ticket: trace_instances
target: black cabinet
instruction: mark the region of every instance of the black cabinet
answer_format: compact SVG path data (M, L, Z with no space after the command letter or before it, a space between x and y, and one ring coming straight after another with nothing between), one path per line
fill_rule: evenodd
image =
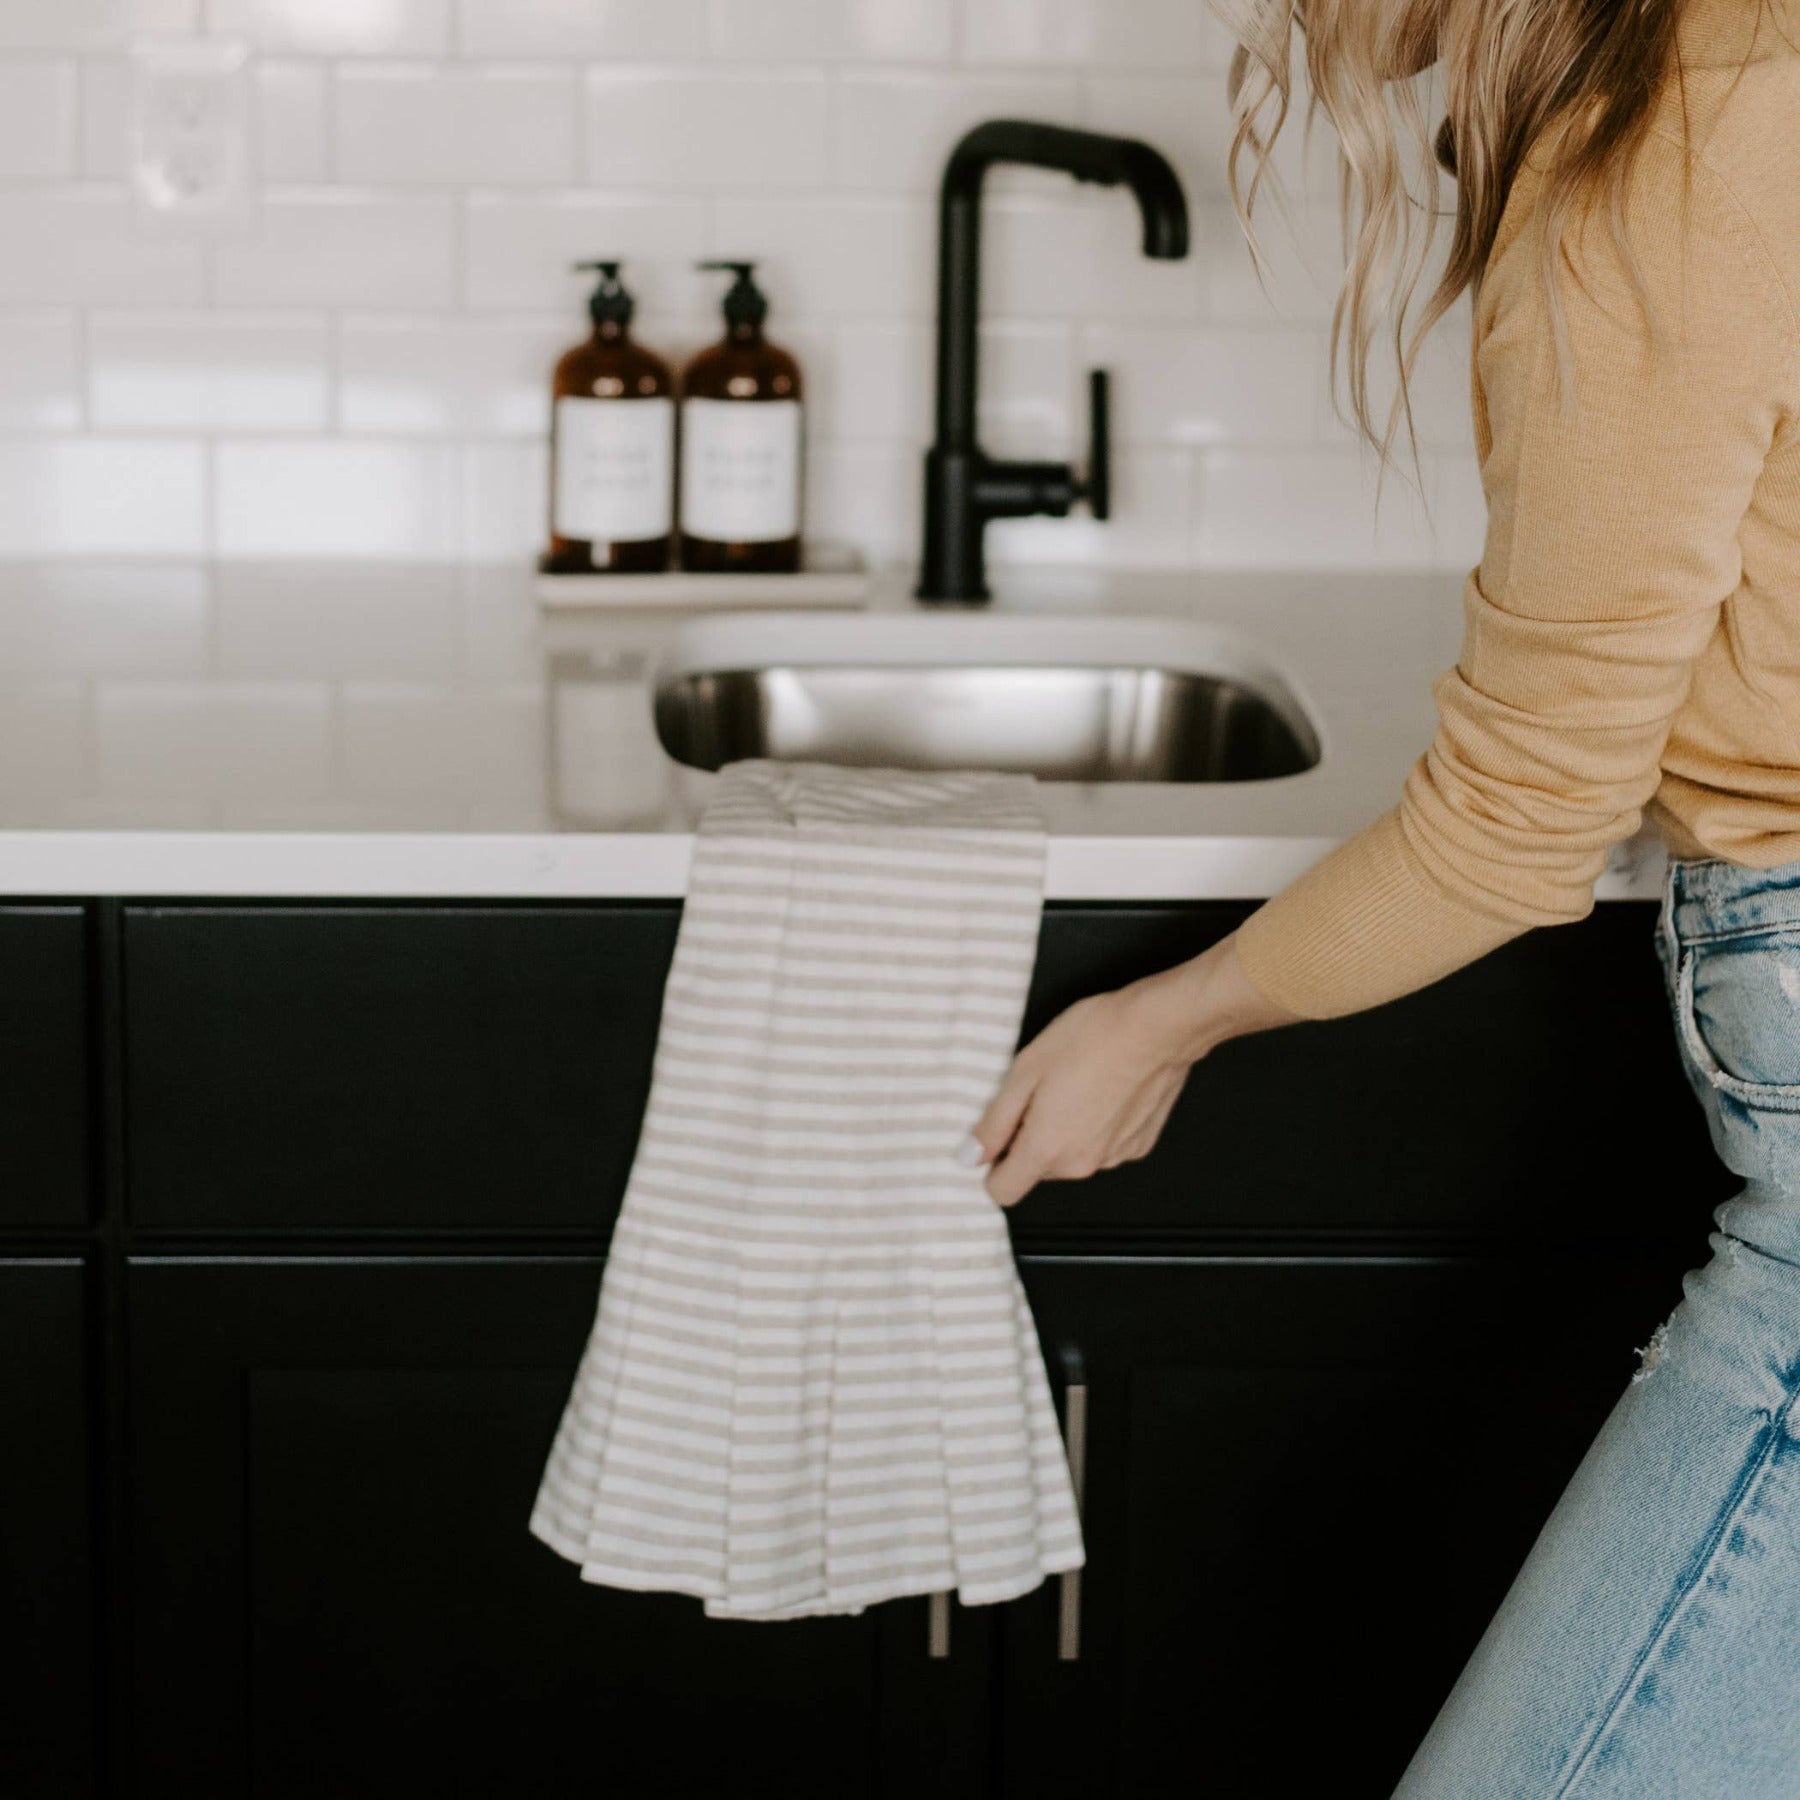
M0 1193L0 1394L14 1472L0 1488L0 1602L33 1654L9 1681L5 1794L501 1795L590 1786L632 1796L737 1791L805 1796L1386 1795L1706 1236L1711 1208L1731 1190L1674 1055L1645 904L1604 906L1580 925L1528 936L1431 990L1366 1015L1230 1044L1196 1071L1153 1157L1079 1185L1049 1184L1009 1218L1055 1378L1072 1352L1086 1392L1087 1566L1072 1659L1059 1582L1004 1608L952 1609L948 1655L933 1655L925 1600L781 1626L709 1621L696 1600L589 1585L527 1532L531 1501L593 1314L606 1242L637 1144L678 904L196 905L101 902L0 909L0 1115L16 1175ZM1077 998L1187 957L1241 921L1246 905L1049 907L1025 1030Z
M576 907L141 907L125 912L127 1180L132 1219L145 1227L223 1232L603 1234L621 1198L645 1098L678 905ZM1046 1186L1017 1218L1023 1245L1097 1228L1112 1240L1329 1238L1337 1242L1428 1232L1533 1240L1548 1232L1606 1238L1705 1233L1707 1211L1730 1191L1679 1069L1652 948L1653 906L1604 906L1579 926L1532 934L1428 991L1359 1017L1230 1044L1196 1071L1153 1158L1078 1185ZM1227 933L1250 909L1236 903L1172 907L1051 907L1025 1026L1032 1033L1071 1000L1178 961ZM1595 1129L1595 1120L1670 1118L1674 1129L1642 1134Z
M281 1229L534 1232L601 1228L617 1209L636 1142L679 907L174 907L128 908L125 919L128 1195L135 1223L239 1233Z
M1546 1255L1527 1260L1028 1260L1024 1274L1053 1371L1075 1350L1088 1391L1084 1526L1090 1562L1081 1577L1079 1655L1059 1655L1061 1595L1051 1587L1007 1608L1001 1621L1000 1794L1012 1800L1105 1795L1332 1795L1335 1800L1385 1800L1583 1451L1635 1367L1634 1350L1680 1297L1680 1260Z
M84 1267L75 1259L0 1260L0 1467L0 1610L7 1644L0 1771L0 1792L75 1800L95 1792L96 1660L94 1645L95 1596L91 1544L88 1380L84 1344Z
M594 1308L600 1264L586 1259L464 1259L137 1261L131 1269L136 1763L146 1793L246 1794L260 1800L603 1791L644 1796L750 1791L825 1798L985 1791L986 1700L979 1638L945 1661L929 1659L925 1601L779 1626L706 1620L697 1600L595 1587L526 1532L531 1500Z
M74 905L0 907L0 1142L6 1146L6 1179L0 1182L0 1231L11 1226L51 1227L77 1225L88 1217L88 1045L87 918L83 909Z
M1626 902L1600 907L1581 924L1532 933L1429 989L1365 1014L1232 1042L1196 1069L1151 1158L1074 1185L1047 1185L1019 1213L1022 1242L1092 1225L1113 1241L1238 1238L1248 1244L1304 1237L1340 1243L1428 1235L1520 1241L1704 1238L1710 1209L1733 1191L1681 1072L1653 948L1654 905ZM1032 1034L1072 1000L1179 962L1232 930L1250 909L1232 904L1188 907L1056 907L1047 912L1025 1029ZM1657 1121L1655 1130L1631 1131L1630 1120Z

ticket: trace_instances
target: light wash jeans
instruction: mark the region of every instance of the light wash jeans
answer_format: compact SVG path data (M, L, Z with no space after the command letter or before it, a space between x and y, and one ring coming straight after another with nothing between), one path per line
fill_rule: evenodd
M1671 865L1657 937L1686 1072L1707 1115L1717 1152L1747 1185L1714 1211L1710 1261L1683 1277L1683 1299L1646 1348L1639 1368L1570 1482L1396 1791L1396 1800L1800 1800L1800 862L1761 872L1710 859Z

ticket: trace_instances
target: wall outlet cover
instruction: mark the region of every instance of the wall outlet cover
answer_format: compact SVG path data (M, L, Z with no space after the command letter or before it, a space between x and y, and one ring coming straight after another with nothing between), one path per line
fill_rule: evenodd
M131 80L127 127L127 166L140 213L154 226L226 235L248 227L257 217L257 188L252 159L254 93L250 46L235 40L138 41L130 51Z

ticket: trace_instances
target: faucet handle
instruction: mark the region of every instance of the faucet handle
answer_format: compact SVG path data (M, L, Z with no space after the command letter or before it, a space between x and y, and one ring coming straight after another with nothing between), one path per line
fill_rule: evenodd
M1086 479L1077 487L1077 495L1086 501L1093 519L1104 521L1111 517L1112 475L1110 376L1106 369L1093 369L1089 377L1090 421L1090 447Z

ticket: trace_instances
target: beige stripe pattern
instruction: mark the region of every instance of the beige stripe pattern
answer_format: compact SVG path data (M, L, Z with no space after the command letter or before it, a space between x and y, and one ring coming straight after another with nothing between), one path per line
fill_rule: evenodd
M725 769L703 819L664 1005L647 1114L601 1285L597 1317L541 1481L530 1530L597 1584L697 1595L709 1616L766 1619L853 1612L894 1597L955 1590L967 1605L1007 1601L1084 1562L1081 1530L1042 1355L1001 1212L952 1153L1002 1078L1016 1041L1041 918L1045 837L1030 777L972 772L930 774L749 761Z

